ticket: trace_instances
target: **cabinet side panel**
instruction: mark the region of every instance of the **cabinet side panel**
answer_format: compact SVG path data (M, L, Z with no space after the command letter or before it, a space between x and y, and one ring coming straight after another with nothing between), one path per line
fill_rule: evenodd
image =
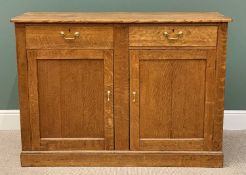
M19 100L20 114L21 128L22 148L23 151L27 150L31 150L31 131L30 127L29 108L28 87L28 75L27 77L28 71L27 64L25 38L25 25L23 24L17 24L15 25L16 39L17 55L18 75Z
M128 46L128 25L115 25L114 30L114 113L115 135L115 149L118 150L129 150L129 69Z
M228 25L227 23L223 23L219 26L218 33L217 56L216 65L216 94L215 115L214 121L213 142L213 149L216 150L222 150L223 132L223 127L224 107L224 87L225 83L226 63L226 58L227 38L227 31Z

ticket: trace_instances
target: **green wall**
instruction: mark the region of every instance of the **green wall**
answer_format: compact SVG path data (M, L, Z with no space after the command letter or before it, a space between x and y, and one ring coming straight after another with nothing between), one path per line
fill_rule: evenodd
M10 18L27 11L218 11L233 18L234 22L229 25L229 37L226 85L225 106L226 109L241 110L246 110L246 58L244 57L246 50L246 0L164 0L5 0L1 0L0 5L0 85L0 109L18 109L17 75L16 70L15 40L14 33L14 25L9 22Z

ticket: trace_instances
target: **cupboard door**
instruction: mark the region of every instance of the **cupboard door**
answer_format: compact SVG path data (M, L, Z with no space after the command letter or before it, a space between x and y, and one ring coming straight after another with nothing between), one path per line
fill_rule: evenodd
M114 148L113 125L113 52L104 50L27 50L28 64L29 88L30 112L30 122L32 130L32 150L109 150Z
M134 50L130 51L130 141L131 150L167 150L176 151L181 150L185 151L194 150L211 150L212 134L214 110L215 86L215 66L216 50L196 50Z

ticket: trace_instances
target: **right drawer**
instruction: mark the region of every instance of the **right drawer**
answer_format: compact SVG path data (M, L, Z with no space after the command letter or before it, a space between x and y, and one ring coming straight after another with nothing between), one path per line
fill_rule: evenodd
M132 25L129 29L129 45L132 46L216 46L217 42L217 26L200 26L180 25Z

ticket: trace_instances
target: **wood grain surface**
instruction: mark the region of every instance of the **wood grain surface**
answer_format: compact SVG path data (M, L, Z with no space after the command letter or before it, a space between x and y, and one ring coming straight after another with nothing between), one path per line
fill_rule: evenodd
M28 79L29 95L28 93L29 99L29 106L30 112L29 110L30 117L30 121L32 137L32 150L39 150L40 148L40 123L39 104L38 84L37 71L37 62L35 58L37 57L36 51L29 51L28 53L27 51L28 69Z
M115 134L115 150L129 150L129 130L130 126L129 108L129 69L128 46L128 26L124 24L115 24L114 27L114 122L115 130L114 128Z
M227 40L227 36L228 24L225 23L220 25L219 29L218 44L217 50L216 71L216 91L215 114L214 118L213 139L213 150L222 150L223 138L223 128L224 108L224 99L225 85L226 65L226 56Z
M100 12L29 12L11 19L16 28L16 38L21 124L22 150L21 158L22 166L184 166L207 167L223 167L222 143L223 138L224 82L225 83L227 27L231 19L216 12ZM75 32L79 32L80 36L69 40L60 35L61 30L65 32L66 37L73 37ZM177 38L177 33L182 31L183 35ZM164 31L169 33L169 39L164 35Z
M109 49L113 48L113 30L112 26L106 25L76 25L72 24L68 25L64 24L62 25L32 25L26 27L26 45L27 49ZM79 32L79 37L77 37L73 40L67 40L61 36L60 32L64 32L66 37L74 37L74 32Z
M111 93L108 102L107 91L113 92L113 56L112 51L94 50L28 50L29 72L29 82L30 88L29 92L30 102L30 109L32 132L32 139L33 149L39 150L41 145L42 150L67 149L110 149L114 149L113 124L113 98ZM40 143L40 138L60 138L60 141L51 140L47 140ZM75 140L66 141L67 138L71 138ZM86 140L79 140L82 138L91 138ZM104 140L97 141L99 137Z
M26 40L25 25L21 24L16 24L15 26L16 40L17 64L18 72L18 84L19 100L20 116L21 130L22 146L22 150L24 151L28 150L32 150L32 138L31 133L32 135L30 122L29 105L29 97L28 92L29 94L28 75L28 63L26 53Z
M28 12L21 15L15 17L11 19L12 22L21 23L162 23L171 22L175 23L196 22L230 22L231 18L225 16L217 12L96 12L54 12Z
M153 25L154 24L148 25L144 25L138 24L140 25L131 25L129 28L129 45L132 46L216 46L217 42L217 26L204 26L184 25L166 25L168 24L160 25L159 24ZM182 36L178 38L177 36L177 35L180 31L184 34ZM165 37L164 32L168 32L168 37L168 38ZM169 36L171 38L176 38L178 39L173 40L169 40Z
M130 76L130 101L129 99L130 107L130 150L138 150L139 148L139 142L140 136L139 129L140 121L139 114L140 110L139 93L139 75L139 59L138 54L140 53L136 50L137 51L130 51Z
M157 151L102 151L76 152L78 151L70 152L60 152L50 151L48 152L22 152L21 157L22 162L22 166L86 166L101 166L99 167L111 166L115 167L126 166L130 167L134 166L145 167L143 166L157 167L161 167L165 166L167 167L171 166L180 167L212 167L217 168L223 166L223 154L220 152L204 152L198 151L194 152L170 151L167 152Z
M130 101L131 111L131 149L136 150L202 150L211 149L213 123L212 118L214 114L213 108L214 100L213 96L214 88L213 84L215 77L215 68L216 50L190 50L130 50L130 64L131 72L130 77L131 95L133 91L137 92L136 101L134 102Z

